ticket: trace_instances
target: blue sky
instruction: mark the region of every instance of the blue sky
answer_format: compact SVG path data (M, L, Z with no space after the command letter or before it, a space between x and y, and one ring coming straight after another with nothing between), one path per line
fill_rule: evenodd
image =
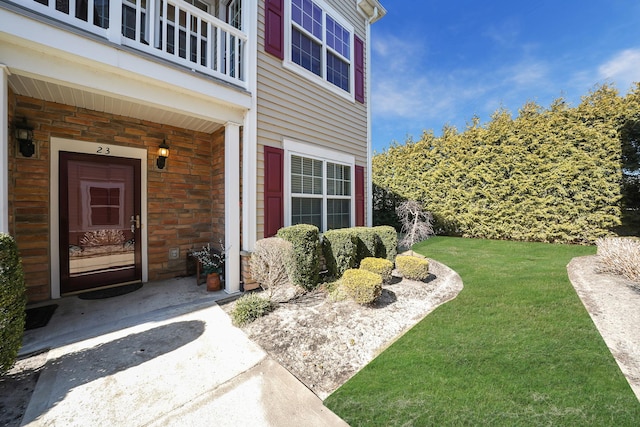
M388 13L383 19L372 25L372 79L373 149L379 152L388 147L393 140L403 144L408 136L418 140L424 130L432 130L439 136L443 125L450 124L462 131L475 114L484 123L488 122L492 113L503 106L515 115L528 100L547 108L555 98L563 97L573 106L597 84L613 83L623 95L627 93L633 82L640 81L640 3L636 0L540 0L536 1L498 0L380 0Z

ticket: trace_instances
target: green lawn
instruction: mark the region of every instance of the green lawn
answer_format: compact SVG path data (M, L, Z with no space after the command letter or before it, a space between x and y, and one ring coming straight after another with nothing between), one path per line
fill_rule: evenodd
M458 425L481 426L640 426L640 405L567 278L566 266L573 257L594 254L594 247L436 237L415 246L416 251L447 265L459 273L465 286L458 297L435 310L327 399L326 405L353 426L427 426Z

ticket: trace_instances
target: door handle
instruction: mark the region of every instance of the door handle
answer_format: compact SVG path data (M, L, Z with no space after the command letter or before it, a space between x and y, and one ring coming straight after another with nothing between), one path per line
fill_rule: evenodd
M140 215L132 215L130 220L131 226L131 232L134 233L136 228L140 229Z

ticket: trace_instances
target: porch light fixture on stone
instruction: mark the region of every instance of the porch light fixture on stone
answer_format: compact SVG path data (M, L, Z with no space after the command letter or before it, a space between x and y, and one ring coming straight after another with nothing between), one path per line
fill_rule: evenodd
M163 141L160 145L158 151L158 158L156 163L159 170L160 169L164 169L166 163L166 159L169 157L169 146L167 145L165 140L163 140Z
M17 123L14 125L15 129L15 136L19 144L19 150L21 154L25 157L31 157L35 152L35 146L33 142L33 128L27 124L26 118L23 118L22 122Z

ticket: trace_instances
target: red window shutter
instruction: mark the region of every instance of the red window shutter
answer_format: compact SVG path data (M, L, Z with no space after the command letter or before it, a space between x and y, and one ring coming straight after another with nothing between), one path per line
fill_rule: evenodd
M365 101L365 76L364 53L364 44L361 39L354 35L354 49L355 53L354 58L355 86L355 98L357 102L364 103Z
M275 56L280 59L284 59L284 9L283 0L265 0L265 51Z
M364 171L364 167L360 166L355 166L355 206L356 226L365 226L365 192Z
M264 155L265 170L264 195L264 238L275 236L278 230L284 226L284 150L278 148L265 146Z

